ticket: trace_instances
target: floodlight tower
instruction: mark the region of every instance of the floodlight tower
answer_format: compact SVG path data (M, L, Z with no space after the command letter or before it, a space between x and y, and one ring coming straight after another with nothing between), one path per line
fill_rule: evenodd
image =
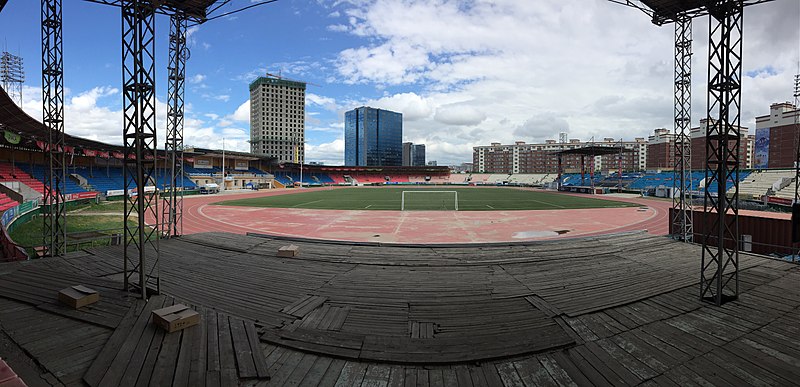
M22 57L14 55L8 52L4 51L0 54L0 83L5 91L8 93L12 100L16 100L19 105L22 106L22 86L25 80L25 77Z
M704 207L700 285L700 298L718 305L737 298L739 293L738 261L739 251L738 209L738 186L740 150L742 30L742 14L745 6L768 2L773 0L702 0L692 1L670 0L608 0L612 2L636 8L650 16L654 24L661 25L709 14L709 45L707 106L706 155L706 189L704 199ZM730 190L725 189L730 181L733 186ZM716 193L709 190L716 183ZM676 49L676 64L678 55L680 51ZM678 125L678 114L676 114L676 128ZM687 117L681 115L681 123ZM676 48L679 40L676 33ZM676 86L676 95L680 92Z

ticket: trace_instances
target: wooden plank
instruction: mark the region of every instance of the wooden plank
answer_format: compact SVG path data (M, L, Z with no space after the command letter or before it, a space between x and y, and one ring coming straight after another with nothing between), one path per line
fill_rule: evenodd
M295 368L289 376L287 380L282 384L285 386L296 386L300 385L305 378L308 373L319 358L320 357L312 354L304 354L300 361L297 364Z
M192 334L197 338L191 344L191 350L189 371L188 386L195 386L204 387L206 384L206 376L208 353L208 338L209 340L208 328L211 322L207 319L209 315L204 308L198 307L197 311L203 319L200 324L189 329L193 330Z
M250 348L251 354L257 377L261 379L269 379L268 366L264 354L260 349L259 338L254 324L248 321L244 321L244 326Z
M218 313L217 316L218 341L220 366L220 381L222 387L232 387L238 385L236 359L236 355L233 346L230 325L230 320L228 316L222 313Z
M391 367L387 365L375 364L369 364L361 384L362 387L384 387L388 386L391 372Z
M196 350L197 341L199 341L199 334L201 330L201 326L206 323L202 320L201 323L183 330L182 334L183 336L180 345L176 362L175 373L170 384L175 387L185 387L189 385L189 381L192 368L192 362L193 350Z
M367 363L359 362L347 361L342 369L338 379L336 380L335 387L352 386L359 386L363 380L367 367Z
M530 387L537 386L551 386L555 387L557 385L547 371L535 357L529 357L512 362L522 380L525 385Z
M93 375L87 374L91 382L87 381L90 385L99 386L117 386L121 385L125 370L129 367L134 368L139 366L134 359L137 354L138 342L146 342L149 348L149 342L155 332L155 328L149 323L150 315L151 311L159 308L163 306L166 298L162 296L154 296L149 300L136 319L133 325L122 334L128 333L125 337L112 348L105 355L114 358L109 362L106 360L101 360L105 366L94 370ZM138 349L139 353L144 352L144 349ZM105 346L112 345L110 341Z
M333 359L329 357L323 356L317 356L315 361L302 380L300 384L303 385L320 385L322 379Z
M251 349L251 344L244 326L245 322L239 318L229 317L230 331L236 362L236 366L238 371L238 377L243 379L252 378L257 378L258 374L253 359L253 353Z
M325 372L318 386L331 386L335 384L339 378L346 361L341 359L333 359L328 367Z

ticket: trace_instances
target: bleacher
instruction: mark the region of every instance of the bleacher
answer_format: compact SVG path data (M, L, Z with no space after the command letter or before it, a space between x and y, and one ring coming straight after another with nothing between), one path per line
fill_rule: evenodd
M42 183L45 179L45 175L49 173L49 167L41 165L34 165L20 164L16 167L26 172L30 176L36 180L29 180L26 183L21 177L19 181L44 194L44 184ZM65 194L70 194L82 192L87 192L87 191L68 177L65 180ZM30 185L36 183L36 187Z
M510 184L527 185L544 185L547 181L551 174L514 174L510 176L508 180Z
M220 173L222 169L218 167L206 168L196 168L192 166L186 165L183 168L185 173L191 176L211 176L216 173Z
M19 204L19 203L8 196L6 194L0 193L0 212L2 212L6 210Z
M595 183L595 185L604 178L600 175L596 175L592 178L588 173L584 175L582 180L580 173L566 173L562 175L562 186L590 186L593 179Z
M30 175L26 170L22 169L19 165L15 166L9 163L2 162L0 165L0 181L5 182L16 181L26 185L36 191L43 194L45 190L43 182Z
M740 182L739 189L740 196L747 198L759 199L766 194L768 190L772 189L775 196L791 199L794 199L794 184L792 184L795 174L795 170L762 170L755 171L747 176Z

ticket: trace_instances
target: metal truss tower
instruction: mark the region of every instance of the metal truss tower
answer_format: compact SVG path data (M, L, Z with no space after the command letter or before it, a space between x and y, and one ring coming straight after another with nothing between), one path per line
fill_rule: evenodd
M795 172L795 186L794 203L800 203L800 72L799 70L794 79L794 88L793 92L795 113L794 119L795 121L796 145Z
M709 19L709 59L708 102L706 138L706 192L704 198L704 227L700 290L701 299L720 305L727 301L739 298L739 275L738 185L740 150L741 79L743 0L715 0L708 7ZM727 182L732 182L732 188L726 191ZM711 191L716 184L716 192Z
M177 13L170 16L169 57L169 63L168 67L167 128L165 147L167 162L164 177L168 180L166 186L171 188L164 198L163 213L163 233L167 238L182 235L183 185L183 170L182 166L183 154L184 104L185 78L185 67L189 52L186 43L187 18L182 14Z
M125 198L124 211L125 215L124 236L124 289L129 290L138 290L144 300L148 295L148 287L157 293L160 293L159 266L159 246L160 230L158 206L158 193L154 190L148 193L146 187L157 183L156 156L156 105L155 82L155 6L148 0L124 0L121 5L122 27L123 113Z
M674 106L674 159L675 165L673 183L673 213L672 224L673 236L677 239L690 243L693 239L693 221L691 188L691 138L690 134L691 124L691 67L692 45L692 19L686 15L675 21Z
M25 78L23 63L23 59L20 57L4 51L0 55L0 83L5 91L8 93L12 100L16 100L20 107L22 105L22 85L24 84Z
M49 173L45 174L43 212L43 243L45 256L60 256L66 252L66 222L64 196L66 177L65 173L64 134L64 95L62 45L62 13L61 0L42 0L41 5L43 118L44 125L48 127L48 144L45 150L47 154L49 165Z

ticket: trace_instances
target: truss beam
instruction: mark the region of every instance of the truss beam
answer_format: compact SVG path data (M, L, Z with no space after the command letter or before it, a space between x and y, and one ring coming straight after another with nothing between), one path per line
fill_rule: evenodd
M691 242L693 238L693 221L691 197L691 138L690 134L691 126L691 67L692 45L692 19L688 17L683 17L675 23L674 114L674 161L675 165L673 183L673 216L672 223L673 237L686 242Z
M183 170L182 166L183 154L185 68L188 57L188 50L186 42L187 19L181 14L175 14L170 17L169 53L167 110L167 132L165 146L167 161L164 177L167 181L165 185L169 190L164 197L163 214L163 220L164 224L163 233L167 238L182 235L183 183Z
M156 108L155 79L155 10L151 2L146 0L127 0L122 2L121 9L122 20L123 118L125 195L124 208L125 217L124 234L124 288L129 291L139 291L143 300L148 297L148 289L160 293L159 268L159 230L158 193L150 188L158 181L156 167Z
M743 0L715 0L709 7L709 65L707 125L706 136L706 189L704 199L704 227L700 291L701 299L719 305L739 297L739 275L738 185L740 148L741 79ZM732 189L726 190L727 182L732 182ZM715 193L710 189L716 184Z
M46 149L49 168L44 180L43 213L43 243L45 256L60 256L66 252L66 222L64 196L65 186L64 119L64 102L62 24L62 0L41 0L42 62L43 122L48 128L48 143Z

